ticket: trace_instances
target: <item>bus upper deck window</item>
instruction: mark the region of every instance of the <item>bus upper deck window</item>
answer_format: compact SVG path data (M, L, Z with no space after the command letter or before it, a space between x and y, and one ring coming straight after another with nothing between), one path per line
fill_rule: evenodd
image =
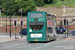
M38 18L43 17L43 14L41 13L32 13L31 12L30 17L34 18Z

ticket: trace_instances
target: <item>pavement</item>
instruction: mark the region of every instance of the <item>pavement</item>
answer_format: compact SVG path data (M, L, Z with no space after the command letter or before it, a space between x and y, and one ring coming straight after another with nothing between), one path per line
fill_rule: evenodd
M15 34L12 33L11 35L11 39L9 33L0 33L0 44L10 42L20 40L26 38L26 35L22 35L22 37L21 39L21 34L20 36L17 32L16 36L16 40L15 38Z
M75 40L75 38L71 38L70 36L70 38L65 38L67 39L64 38L60 40Z
M75 40L75 36L68 35L68 39L67 37L67 33L66 35L66 39L65 38L64 36L61 40L71 40ZM64 33L64 35L65 35L65 34Z

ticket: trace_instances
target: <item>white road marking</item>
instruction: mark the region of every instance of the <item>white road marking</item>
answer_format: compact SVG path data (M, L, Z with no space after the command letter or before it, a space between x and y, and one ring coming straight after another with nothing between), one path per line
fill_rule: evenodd
M19 44L18 44L11 46L3 48L2 49L10 48L11 47L15 47L19 45L23 45L25 43L21 44L23 43Z
M10 37L5 35L3 35L5 36L1 35L0 37Z
M18 47L21 48L21 47L22 46Z
M19 48L26 48L26 46L18 46L20 47L16 47Z
M43 45L46 46L47 46L51 44L49 43L47 44Z
M34 50L41 48L41 46L38 47L33 49Z
M26 46L21 46L15 48L26 48L32 46L30 45L24 45Z
M7 36L5 35L4 35L0 35L0 38L9 38L8 34ZM22 36L16 36L17 37L21 38L20 37ZM23 36L23 38L26 38L26 36ZM14 36L13 36L11 37L14 38L16 37Z
M67 40L62 41L65 42L67 42Z
M38 44L40 43L35 43Z
M29 48L31 45L28 45Z

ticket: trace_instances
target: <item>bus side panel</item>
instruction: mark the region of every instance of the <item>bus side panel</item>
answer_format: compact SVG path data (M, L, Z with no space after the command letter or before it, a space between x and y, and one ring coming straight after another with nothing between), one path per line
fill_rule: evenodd
M27 16L27 42L29 39L29 33L28 24L29 26L28 22L30 13L28 13Z

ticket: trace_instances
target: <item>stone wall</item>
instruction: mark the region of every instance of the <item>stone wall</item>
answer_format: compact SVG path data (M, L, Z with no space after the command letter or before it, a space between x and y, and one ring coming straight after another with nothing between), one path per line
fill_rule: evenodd
M16 27L16 30L17 32L20 32L21 29L21 27L20 27L20 21L21 19L24 20L24 26L22 26L22 28L27 28L27 18L23 17L23 18L14 18L14 19L17 19L17 27ZM1 24L1 20L0 20L0 32L6 32L6 18L2 18L2 24ZM73 27L75 27L75 21L74 20L72 25L71 19L72 19L72 17L65 17L71 21L69 23L70 25L69 25L69 28L71 28L71 30L75 30ZM57 26L60 26L60 21L62 21L62 24L63 24L63 19L64 19L64 17L56 17L56 23L57 23ZM10 32L10 18L7 18L7 32ZM11 32L14 33L15 30L15 26L13 26L13 18L11 18ZM75 19L75 17L73 17L73 19ZM64 25L63 26L64 27ZM1 18L0 18L1 19ZM72 28L71 28L72 27Z
M16 29L17 33L20 32L21 28L20 25L20 21L21 19L25 22L23 24L25 25L21 27L23 28L21 29L26 28L27 28L26 24L27 26L27 18L25 17L20 18L22 17L17 17L15 18L11 18L11 32L14 33L15 31L15 26L12 24L14 24L13 21L15 19L17 19L17 24ZM4 17L2 18L0 18L0 32L6 32L6 18ZM10 18L7 18L7 32L10 32Z
M63 7L58 8L56 7L36 7L36 11L37 10L48 12L52 14L56 14L58 16L63 16ZM75 8L73 7L65 7L65 15L67 16L72 15L70 16L75 16Z
M24 22L23 21L24 26L27 25L27 18L23 17L23 18L18 17L16 18L11 18L11 26L13 26L14 22L12 21L15 19L17 19L17 26L20 26L20 22L21 18ZM0 18L0 27L5 27L6 25L6 18ZM7 26L9 26L10 24L10 18L7 18Z

